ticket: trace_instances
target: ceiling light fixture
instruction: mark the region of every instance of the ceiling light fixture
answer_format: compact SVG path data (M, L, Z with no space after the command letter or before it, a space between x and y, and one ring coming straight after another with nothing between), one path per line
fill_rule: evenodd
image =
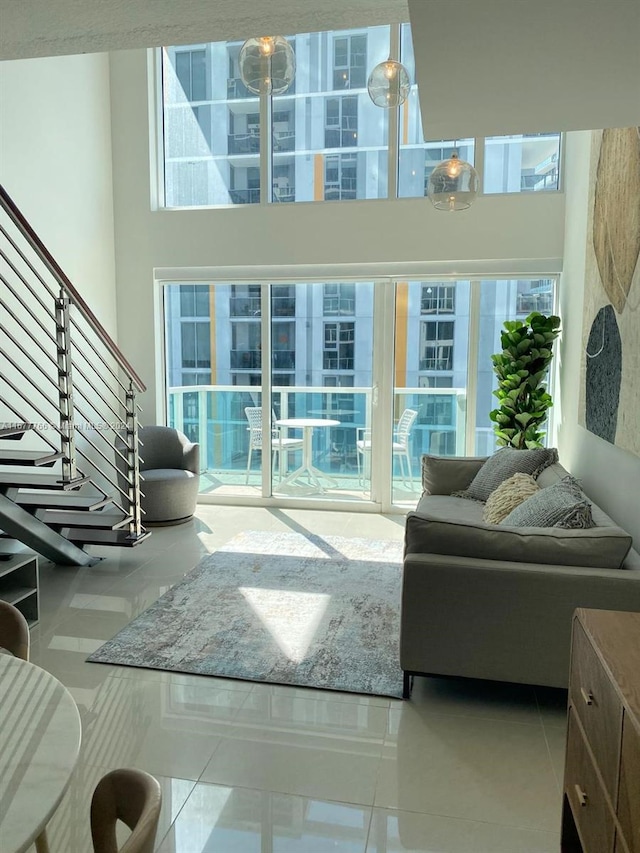
M436 209L454 211L463 210L469 208L477 196L479 184L478 174L474 167L466 161L460 159L455 147L449 159L441 162L434 168L429 177L428 182L427 195Z
M295 75L295 55L292 47L283 36L266 36L247 39L242 46L239 55L239 68L241 79L248 90L256 94L276 95L284 93L290 87Z
M368 79L367 85L369 96L375 105L384 108L392 108L400 106L407 99L410 89L410 83L409 76L405 67L390 56L387 60L375 66Z

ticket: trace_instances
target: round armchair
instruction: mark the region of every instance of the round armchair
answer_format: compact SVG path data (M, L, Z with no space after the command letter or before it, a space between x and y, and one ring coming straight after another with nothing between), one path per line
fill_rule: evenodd
M140 456L141 490L144 495L141 499L141 506L144 511L143 522L145 526L178 524L188 521L194 514L199 488L199 445L189 441L184 434L173 428L161 426L147 426L139 428L139 436L141 443Z

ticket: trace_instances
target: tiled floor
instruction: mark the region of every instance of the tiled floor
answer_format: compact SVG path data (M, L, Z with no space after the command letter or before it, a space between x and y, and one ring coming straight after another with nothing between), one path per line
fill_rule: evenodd
M80 708L83 725L82 757L70 788L48 831L52 853L86 853L90 848L88 815L91 791L102 774L115 766L137 766L158 776L165 797L156 848L161 853L397 853L548 853L559 850L560 787L563 759L566 697L559 691L540 691L529 687L440 679L417 679L411 702L85 663L86 655L101 645L199 562L200 558L245 529L310 530L320 534L402 539L404 518L342 513L202 506L195 521L181 527L158 529L147 543L129 552L103 551L107 559L90 570L41 565L42 621L33 633L32 660L55 674L70 689Z

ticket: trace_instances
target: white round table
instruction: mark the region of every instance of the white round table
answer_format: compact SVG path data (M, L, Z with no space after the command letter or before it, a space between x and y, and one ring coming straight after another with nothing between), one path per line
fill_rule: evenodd
M304 477L321 493L325 491L319 478L323 478L337 487L337 484L333 478L313 466L312 461L312 437L314 428L327 428L341 425L341 421L324 418L296 417L276 420L277 426L303 429L302 465L277 484L278 491Z
M78 758L81 740L81 721L75 702L65 687L49 673L34 665L6 654L0 654L0 848L3 853L24 853L45 828L58 805L69 783Z

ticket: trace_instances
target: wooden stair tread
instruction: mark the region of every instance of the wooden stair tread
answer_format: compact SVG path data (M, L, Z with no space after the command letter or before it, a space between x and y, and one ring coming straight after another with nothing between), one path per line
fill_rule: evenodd
M4 489L13 487L18 488L60 490L73 490L90 482L90 477L80 477L70 483L62 483L59 474L38 474L34 472L19 472L15 473L4 470L0 470L0 489Z
M53 509L85 511L89 512L99 509L112 503L112 498L96 495L86 495L70 491L59 491L48 494L42 491L32 493L20 491L15 499L15 503L26 508L32 507L46 509Z
M2 448L0 451L0 465L10 465L43 467L45 466L49 467L57 460L63 458L63 453L58 451L44 450L20 450L6 449Z
M40 509L35 514L38 519L50 526L60 527L113 530L129 523L131 517L125 515L121 512L108 512L100 511L96 512L68 511L53 509Z
M96 530L76 528L63 528L60 533L70 541L80 546L89 544L102 545L111 545L121 547L135 547L150 537L152 531L144 531L142 535L136 539L129 539L128 530Z

